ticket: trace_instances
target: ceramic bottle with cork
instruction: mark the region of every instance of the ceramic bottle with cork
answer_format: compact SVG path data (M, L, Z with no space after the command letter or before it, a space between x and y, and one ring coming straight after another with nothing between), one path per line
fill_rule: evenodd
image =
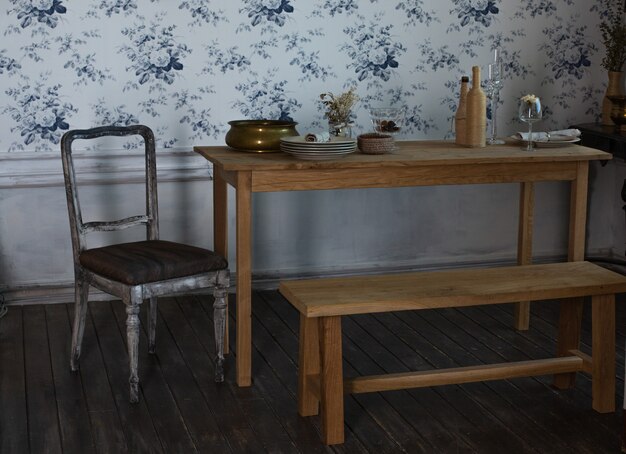
M467 108L466 103L468 88L469 77L463 76L461 79L460 97L458 107L456 111L454 120L455 138L455 143L458 145L466 145L466 133L467 127L466 122Z
M486 147L486 96L480 85L480 66L472 66L472 86L467 94L466 103L466 133L465 146L472 147Z

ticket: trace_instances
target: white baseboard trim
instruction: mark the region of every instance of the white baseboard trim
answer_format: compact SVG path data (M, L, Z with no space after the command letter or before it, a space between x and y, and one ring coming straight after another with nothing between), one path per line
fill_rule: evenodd
M93 185L110 184L143 183L145 179L145 156L142 148L134 150L103 150L77 151L74 155L77 174L82 184L89 184ZM60 153L42 152L18 152L16 153L0 153L0 189L9 189L64 186ZM191 150L177 149L159 149L157 153L157 169L159 182L211 180L211 165L206 159Z
M458 268L507 266L516 264L516 260L512 258L499 260L475 262L455 262L420 265L412 265L360 268L341 269L294 270L287 272L259 273L253 273L252 286L254 290L272 290L277 289L280 281L285 280L332 277L358 275L373 275L399 272L422 271L429 271ZM23 305L69 303L74 302L74 282L65 282L56 284L25 286L17 288L7 288L0 290L4 297L7 305ZM89 301L107 301L117 299L112 296L91 287L89 297ZM536 258L534 263L543 263L561 261L565 260L564 256ZM232 272L231 277L231 292L235 292L236 286L236 272ZM197 293L209 293L209 290Z

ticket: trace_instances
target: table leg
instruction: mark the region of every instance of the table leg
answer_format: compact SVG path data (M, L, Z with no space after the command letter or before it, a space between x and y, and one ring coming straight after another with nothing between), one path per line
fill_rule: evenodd
M602 413L615 412L615 296L611 294L592 297L592 389L593 409Z
M236 275L237 286L236 293L237 308L236 306L237 330L236 336L237 342L237 382L240 387L251 385L251 349L252 341L251 318L251 215L252 208L251 185L251 172L237 172L236 179L236 260L237 264Z
M568 261L579 261L584 260L588 180L588 162L579 162L576 179L571 182L569 234ZM583 308L583 298L574 298L560 303L559 327L557 356L570 356L569 350L579 348ZM554 386L561 389L574 387L575 373L554 375Z
M588 179L588 171L589 165L587 161L578 163L577 175L576 179L571 182L570 205L569 238L568 261L579 261L584 260L585 250L586 221L587 207Z
M222 174L222 170L218 168L214 168L213 175L213 211L214 233L214 251L228 259L228 213L227 184ZM225 317L224 350L224 354L228 354L230 350L229 347L229 320L228 315ZM228 306L226 308L226 314L228 314ZM226 304L228 305L228 300L226 297Z
M325 444L339 444L344 442L344 408L343 385L342 356L341 316L331 316L329 317L321 317L319 324L321 372L320 377L320 413L322 425L322 436Z
M520 187L519 220L517 261L518 265L526 265L532 263L532 244L533 230L534 208L534 182L521 182ZM525 301L516 303L514 312L515 320L515 328L518 330L529 330L530 308L530 302Z
M320 359L319 336L318 318L308 318L300 313L299 355L298 369L298 413L302 416L310 416L319 414L319 401L317 395L311 387L312 385L309 381L309 376L317 376L319 382L320 366Z

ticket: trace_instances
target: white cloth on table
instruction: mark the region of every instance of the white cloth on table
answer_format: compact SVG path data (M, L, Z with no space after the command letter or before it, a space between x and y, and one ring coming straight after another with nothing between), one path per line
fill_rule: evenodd
M564 129L562 130L558 130L546 132L538 131L532 133L532 137L533 141L543 142L554 141L560 141L571 140L579 137L581 134L580 130L576 129ZM521 140L527 141L529 136L528 132L519 132L515 134L514 133L514 137Z
M305 141L310 142L329 142L330 140L330 136L329 132L325 131L324 132L314 133L309 133L305 135Z

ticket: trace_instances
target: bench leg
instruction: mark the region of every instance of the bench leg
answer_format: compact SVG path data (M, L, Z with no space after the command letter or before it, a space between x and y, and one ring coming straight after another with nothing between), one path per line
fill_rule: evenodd
M311 389L312 384L310 381L310 376L316 376L319 383L320 365L320 355L318 325L318 318L308 318L300 313L299 357L298 386L298 413L302 416L310 416L319 414L319 402L318 397L319 389L315 390Z
M534 202L534 182L521 182L520 187L519 218L518 221L518 238L517 265L528 265L532 263L532 248L533 226ZM526 301L516 303L514 311L515 322L514 322L516 330L528 330L530 321L530 302Z
M320 395L322 432L323 442L327 444L338 444L344 442L344 409L343 386L342 355L341 316L321 317L319 324L321 371L320 376Z
M580 342L583 307L583 298L572 298L560 302L559 328L557 346L557 357L571 356L570 350L578 350ZM575 373L568 373L555 375L553 383L556 388L561 389L565 389L573 387L575 383Z
M597 295L592 298L592 391L593 409L601 413L615 412L615 295Z

